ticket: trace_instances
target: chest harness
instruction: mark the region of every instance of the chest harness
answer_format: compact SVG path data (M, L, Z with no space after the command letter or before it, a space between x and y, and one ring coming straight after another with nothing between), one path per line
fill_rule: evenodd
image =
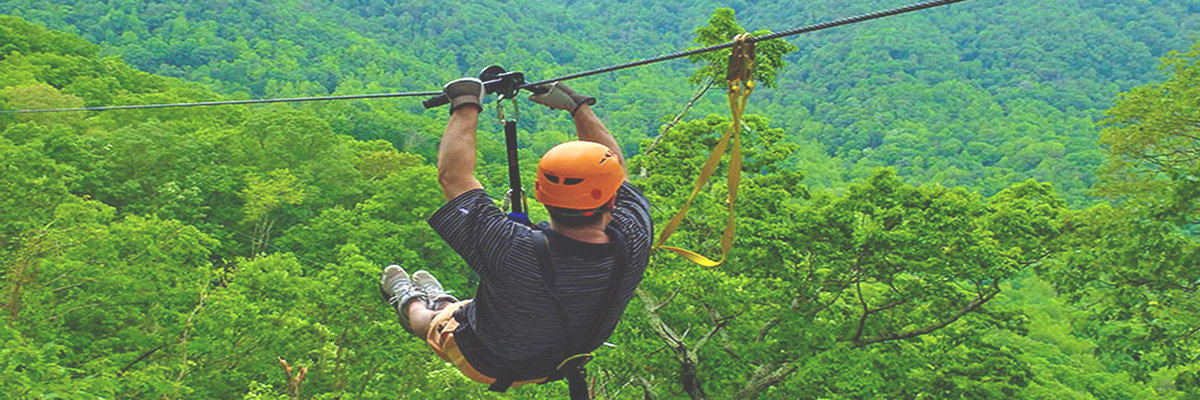
M606 230L610 237L610 246L615 262L611 272L605 299L601 305L599 316L582 338L571 335L568 325L568 311L564 305L555 284L557 274L550 249L549 238L545 232L535 228L532 232L532 240L542 279L548 292L553 299L556 307L564 345L559 357L553 359L558 363L542 384L565 379L568 383L571 400L590 400L585 365L595 357L592 353L599 345L591 345L596 339L605 322L610 318L617 300L617 295L629 263L627 250L624 237L618 230L610 228ZM516 381L517 374L546 368L550 365L545 361L508 363L488 390L504 392Z

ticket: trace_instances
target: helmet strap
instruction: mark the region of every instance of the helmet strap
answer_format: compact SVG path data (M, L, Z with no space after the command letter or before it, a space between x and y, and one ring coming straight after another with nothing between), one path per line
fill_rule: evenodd
M616 197L615 193L605 204L602 208L603 208L611 212L615 210L615 205Z

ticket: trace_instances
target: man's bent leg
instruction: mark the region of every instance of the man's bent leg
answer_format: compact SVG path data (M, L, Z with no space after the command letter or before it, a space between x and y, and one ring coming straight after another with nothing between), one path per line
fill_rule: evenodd
M431 323L427 336L426 342L435 353L442 359L455 365L464 376L478 383L489 384L496 382L494 378L482 374L469 363L458 347L454 333L459 327L458 322L453 318L453 314L461 307L471 302L473 300L466 300L444 305L442 310L437 312ZM530 383L537 383L544 382L545 378L516 382L510 387L515 387Z
M415 301L409 304L408 313L410 325L413 327L414 333L423 340L427 338L433 319L439 314L440 310L429 309L424 301Z

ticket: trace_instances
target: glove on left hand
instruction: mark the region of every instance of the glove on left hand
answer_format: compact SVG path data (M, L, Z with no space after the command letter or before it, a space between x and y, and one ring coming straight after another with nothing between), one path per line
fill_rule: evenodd
M452 114L458 109L465 106L473 106L477 108L481 111L483 110L481 102L486 93L483 83L479 79L473 78L462 78L446 84L443 89L444 93L450 100L451 105L450 112Z
M532 95L528 98L533 102L541 104L553 109L565 110L571 113L572 117L582 104L594 105L597 102L595 98L576 93L564 84L560 82L553 83L541 86L542 89L548 89L546 93Z

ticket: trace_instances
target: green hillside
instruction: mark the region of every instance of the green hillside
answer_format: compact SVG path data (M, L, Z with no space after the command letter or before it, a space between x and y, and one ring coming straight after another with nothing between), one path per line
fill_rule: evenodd
M1095 182L1091 173L1103 158L1091 125L1119 91L1163 77L1148 60L1188 46L1200 25L1197 1L1094 2L1021 0L1008 2L974 1L939 10L794 38L801 50L789 56L777 90L757 93L751 109L789 131L789 139L806 147L789 162L809 172L811 184L840 187L880 166L893 166L913 182L963 186L990 194L1029 177L1053 183L1073 204L1087 203L1085 191ZM677 50L691 45L695 27L703 25L715 7L733 7L746 27L778 30L904 4L896 1L830 2L698 2L690 4L656 1L508 2L226 1L211 3L147 2L0 1L0 11L79 35L144 71L208 83L219 92L257 97L424 90L496 63L541 79ZM602 95L610 123L634 152L639 139L654 136L664 117L676 113L694 89L679 80L693 68L682 61L580 81L574 85ZM400 125L395 110L420 113L415 102L370 102L325 113L339 120L333 129L363 139L382 138L430 156L436 132L397 134L391 127ZM541 113L522 124L527 131L566 130L566 122ZM696 113L723 112L719 94L702 100Z
M795 38L784 67L751 97L736 245L725 265L707 270L659 253L617 331L590 367L597 398L873 399L878 398L1185 399L1199 396L1200 269L1200 66L1200 1L978 1ZM0 392L11 398L547 398L565 398L564 384L524 387L500 395L473 384L402 331L377 293L379 267L392 263L431 270L465 299L478 279L424 222L443 202L433 163L446 111L422 109L414 99L383 100L77 113L0 115ZM0 108L27 109L426 90L496 63L541 79L694 47L697 27L732 22L718 7L732 7L742 27L778 30L902 4L891 1L682 3L643 0L584 2L144 2L0 1L0 22ZM719 82L667 132L663 128L705 84L701 63L678 61L572 81L572 87L600 98L596 109L626 148L660 225L678 208L728 118ZM716 179L700 193L674 244L715 255L724 221L725 181ZM532 160L571 133L570 120L525 102L522 109L522 160ZM499 133L480 141L480 181L497 196L507 182ZM280 359L308 372L299 387L289 387ZM481 129L500 130L488 117Z

